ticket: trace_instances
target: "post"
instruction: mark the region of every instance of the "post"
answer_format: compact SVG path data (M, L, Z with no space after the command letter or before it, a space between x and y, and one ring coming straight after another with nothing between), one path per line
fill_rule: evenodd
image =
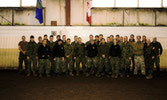
M12 10L12 26L14 26L14 7Z
M66 26L70 26L70 7L71 9L70 5L70 1L72 0L66 0Z
M20 7L22 7L22 0L20 0Z

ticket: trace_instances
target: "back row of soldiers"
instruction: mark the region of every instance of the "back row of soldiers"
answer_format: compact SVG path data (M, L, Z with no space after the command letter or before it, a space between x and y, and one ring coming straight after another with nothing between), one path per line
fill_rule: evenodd
M161 44L158 42L156 37L154 37L152 42L143 35L141 42L141 36L136 37L137 41L135 43L134 34L130 35L129 42L127 36L123 37L116 35L116 39L112 34L110 37L107 37L107 41L104 39L102 34L98 35L100 36L96 35L94 40L93 34L89 36L89 40L84 44L81 37L74 36L74 40L71 44L71 38L66 39L66 35L62 35L62 41L60 35L57 36L57 39L54 43L53 39L54 37L52 34L49 41L47 35L44 35L44 39L42 41L42 36L38 38L39 42L37 44L34 40L34 36L30 36L30 41L26 43L25 36L22 36L22 40L19 44L20 55L19 58L19 71L22 72L22 68L23 60L25 63L25 69L27 72L27 76L30 76L32 72L34 76L37 76L37 65L39 66L38 71L40 78L44 72L44 70L48 78L52 70L56 75L64 74L68 74L73 77L74 75L79 76L81 69L81 64L83 73L87 76L91 75L95 75L97 77L102 77L100 76L105 75L108 77L116 78L120 75L122 77L124 76L129 77L130 71L130 66L132 61L132 70L134 75L137 75L140 67L141 74L146 76L147 80L152 78L154 62L159 73L160 69L160 56L163 50ZM31 63L33 63L33 67L31 70Z

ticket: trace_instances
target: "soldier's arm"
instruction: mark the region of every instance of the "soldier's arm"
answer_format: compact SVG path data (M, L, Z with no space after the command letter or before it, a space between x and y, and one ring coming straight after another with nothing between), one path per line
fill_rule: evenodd
M160 55L162 54L163 50L161 43L159 43Z

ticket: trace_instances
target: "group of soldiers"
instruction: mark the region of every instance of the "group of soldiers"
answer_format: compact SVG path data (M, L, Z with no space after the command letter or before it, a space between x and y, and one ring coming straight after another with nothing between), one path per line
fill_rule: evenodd
M26 41L26 37L22 35L22 40L18 44L20 52L19 59L19 72L23 72L23 60L25 64L25 70L28 77L32 74L35 76L39 75L41 78L45 72L47 77L50 77L51 73L58 75L58 76L64 74L72 76L78 76L82 73L86 76L95 75L96 77L100 77L105 75L108 77L116 78L121 77L129 77L131 70L134 75L142 74L148 79L153 79L153 73L154 63L156 66L156 71L159 72L160 70L160 56L163 50L160 42L158 42L156 37L154 37L152 43L150 39L147 39L145 35L141 37L142 36L136 36L136 42L134 36L135 35L131 34L129 40L127 36L122 37L118 35L115 36L111 35L105 39L102 34L94 36L90 34L89 39L90 40L85 43L82 42L82 38L74 35L74 40L71 44L71 39L69 38L66 39L66 35L61 36L59 35L56 36L57 40L53 41L55 37L51 34L48 41L48 35L44 35L43 40L41 36L38 37L39 42L37 44L34 40L34 35L30 36L30 41L28 42ZM132 69L131 67L132 64Z

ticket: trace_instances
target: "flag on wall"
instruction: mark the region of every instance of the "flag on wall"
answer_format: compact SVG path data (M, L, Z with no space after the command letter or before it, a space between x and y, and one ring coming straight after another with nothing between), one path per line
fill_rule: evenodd
M35 18L39 20L39 23L42 24L43 22L43 13L42 4L42 0L37 0L36 9L36 14Z
M87 0L87 10L86 19L89 24L91 24L91 12L92 4L92 0Z

